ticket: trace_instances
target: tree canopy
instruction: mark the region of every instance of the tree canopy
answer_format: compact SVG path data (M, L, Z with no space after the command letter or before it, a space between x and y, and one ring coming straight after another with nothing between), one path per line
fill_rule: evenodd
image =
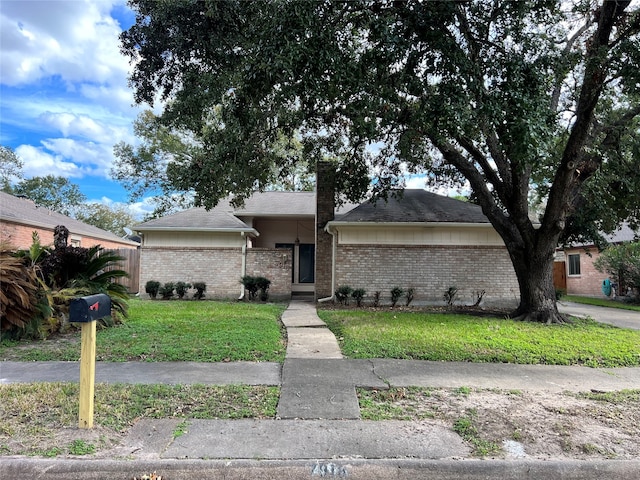
M12 181L18 180L22 178L22 173L23 163L22 161L11 148L4 146L0 146L0 187L4 191L10 190Z
M45 207L68 216L73 216L78 208L87 200L85 195L81 192L79 186L71 182L67 178L53 175L47 175L40 177L33 177L28 179L24 179L12 186L8 186L5 191L13 195L20 196L24 196L35 202L39 206Z
M516 313L533 320L563 321L557 312L551 274L552 255L569 216L577 208L583 184L616 159L640 113L640 14L628 1L555 2L550 0L453 2L387 1L310 2L293 0L248 2L236 1L157 2L153 0L129 0L137 22L121 35L122 51L136 63L130 80L138 102L152 103L158 96L167 102L160 119L163 124L187 132L198 149L195 155L172 160L165 168L173 189L193 192L195 203L210 207L230 192L242 197L265 185L276 161L272 147L280 135L300 131L306 156L317 159L329 155L337 159L338 189L353 201L367 193L381 196L402 183L403 173L425 173L429 184L466 184L508 248L520 286L520 305ZM528 201L531 188L539 189L547 205L540 225L529 219Z
M178 166L190 163L193 159L204 155L203 146L193 139L192 133L178 125L167 126L149 109L140 114L134 122L134 132L140 141L136 146L121 141L114 146L114 154L116 159L110 173L114 179L122 183L128 192L131 200L138 200L146 194L150 195L155 208L150 217L154 217L189 206L194 200L190 189L178 188L174 183L176 172L180 175ZM304 153L304 148L299 135L286 136L280 133L270 147L274 162L269 166L270 171L264 172L263 183L260 188L270 190L312 190L315 182L315 176Z

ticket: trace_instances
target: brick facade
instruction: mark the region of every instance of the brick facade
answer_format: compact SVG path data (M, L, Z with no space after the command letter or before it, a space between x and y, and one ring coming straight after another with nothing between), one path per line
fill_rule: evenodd
M32 244L32 235L34 231L38 233L42 246L53 246L54 240L54 234L53 229L40 228L11 222L2 222L0 230L0 241L9 243L12 246L18 249L28 249ZM71 232L67 241L71 245L72 240L78 238L80 241L80 247L88 248L99 245L106 249L132 248L136 248L136 246L128 244L114 242L85 235L77 235Z
M316 237L315 242L316 246L315 277L315 293L316 299L332 296L332 245L333 239L331 235L325 231L325 227L328 222L334 219L335 203L335 171L332 164L327 162L317 162L316 213Z
M604 279L608 278L607 274L596 270L593 264L600 255L596 248L586 247L588 248L581 247L574 249L569 249L565 251L566 257L565 265L567 269L566 284L567 282L567 294L572 295L581 295L599 297L603 296L601 286ZM570 275L568 270L569 268L569 255L579 255L580 275Z
M458 288L458 302L465 304L474 304L476 291L485 290L484 303L491 304L515 303L519 298L518 283L508 253L504 247L462 246L400 246L360 245L339 245L336 266L336 277L337 286L348 285L353 288L364 288L370 300L375 291L380 291L382 303L389 303L391 289L396 286L406 289L411 287L415 289L415 301L442 303L444 292L452 285Z
M286 249L251 248L247 250L246 270L247 275L267 277L271 282L269 293L270 297L275 299L290 298L292 289L292 264L291 251Z
M229 299L238 299L242 290L240 282L242 270L242 248L154 247L143 247L141 251L141 261L140 286L141 294L145 296L144 289L147 281L154 280L162 283L182 281L190 283L197 282L205 282L207 286L206 298ZM246 275L263 276L271 280L270 295L274 298L289 298L291 294L291 260L289 252L278 249L247 249Z

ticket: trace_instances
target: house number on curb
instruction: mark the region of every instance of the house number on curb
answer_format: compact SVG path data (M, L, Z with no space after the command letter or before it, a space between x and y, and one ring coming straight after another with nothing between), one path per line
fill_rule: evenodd
M312 476L329 477L344 477L348 476L347 467L337 465L333 463L316 463L313 467L311 473Z

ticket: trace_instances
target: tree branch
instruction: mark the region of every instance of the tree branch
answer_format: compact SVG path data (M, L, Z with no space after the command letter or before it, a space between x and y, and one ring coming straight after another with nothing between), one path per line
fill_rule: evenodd
M599 10L598 21L598 28L590 39L585 59L585 73L576 110L576 119L564 149L562 159L553 181L541 230L558 234L564 227L564 222L569 204L569 195L585 180L579 179L580 175L576 175L576 169L584 156L584 149L589 133L589 129L593 120L595 108L602 91L603 84L606 79L606 69L608 61L609 39L618 18L622 15L631 0L613 2L604 1Z

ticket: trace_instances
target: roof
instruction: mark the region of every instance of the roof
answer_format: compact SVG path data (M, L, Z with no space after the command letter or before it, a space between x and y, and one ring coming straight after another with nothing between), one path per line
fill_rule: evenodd
M604 237L608 243L615 243L630 242L636 240L640 235L640 230L634 232L630 227L628 223L625 222L614 232L612 234L604 235Z
M190 231L201 230L253 231L253 229L241 220L236 217L232 212L225 211L224 207L219 208L217 207L209 211L201 207L189 209L159 218L151 220L135 226L135 229L140 231L151 230L181 229Z
M336 218L336 222L343 223L458 223L489 224L488 218L483 214L480 206L429 192L421 189L406 189L397 196L390 196L387 201L381 200L363 203L347 213Z
M0 221L16 223L28 226L53 230L57 225L64 225L69 231L72 234L90 237L98 239L111 241L133 246L137 246L138 243L122 238L110 232L91 225L86 224L77 220L62 214L37 205L31 200L14 196L0 191Z
M203 208L193 208L137 225L135 230L144 231L178 229L193 231L204 230L249 232L257 233L241 219L249 217L315 217L315 192L293 192L271 191L269 192L257 192L245 201L242 207L233 207L228 199L220 202L217 206L208 211ZM366 202L359 205L346 203L337 209L336 222L374 222L385 223L444 222L490 224L479 206L417 189L407 189L402 196L389 198L387 202L381 200L376 203Z

